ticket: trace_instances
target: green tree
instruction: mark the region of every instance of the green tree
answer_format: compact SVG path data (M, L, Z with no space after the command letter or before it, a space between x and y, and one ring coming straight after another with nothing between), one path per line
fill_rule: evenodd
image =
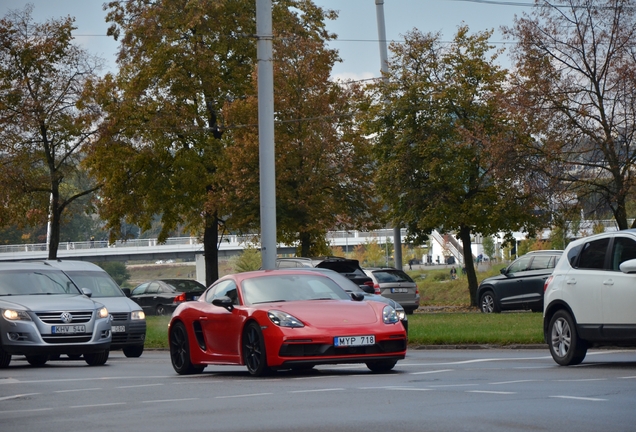
M541 139L534 148L537 167L550 175L554 182L550 189L561 190L563 195L592 202L596 213L601 215L610 209L620 230L629 228L627 205L636 185L636 154L633 150L636 136L636 58L633 44L636 37L636 2L632 0L558 0L549 2L538 2L532 13L517 18L513 27L505 30L515 42L514 59L518 78L517 87L520 103Z
M365 243L365 260L367 264L374 267L383 265L386 261L385 250L381 246L376 238L374 238Z
M112 277L119 286L124 286L130 278L131 276L124 262L106 261L108 262L101 262L97 264Z
M488 235L484 237L482 243L485 255L489 257L491 259L498 259L495 255L495 243L492 236Z
M276 196L278 239L285 244L298 244L298 256L317 256L330 253L325 237L328 230L370 229L378 226L379 207L373 182L374 166L369 144L359 129L360 104L366 102L361 89L354 82L346 85L331 81L330 76L333 66L338 59L336 51L327 48L326 43L332 37L325 33L318 38L288 25L283 33L278 33L274 43L275 53L274 73L275 81L275 102L277 121L275 128L276 154ZM226 180L230 194L227 200L234 222L247 230L257 221L259 198L258 137L256 128L235 128L229 132L236 145L228 155L230 168L224 171L231 174ZM254 125L258 123L257 98L251 97L233 102L230 111L231 123L242 125Z
M507 74L495 61L498 53L487 42L492 32L483 32L470 36L467 27L461 26L451 43L444 43L438 35L421 33L415 30L406 34L404 44L391 44L392 55L385 80L374 86L378 93L370 132L377 132L375 148L378 164L376 181L384 201L388 204L392 219L403 221L416 241L423 242L434 228L444 233L455 232L462 244L471 301L476 304L477 279L471 249L471 233L491 235L499 231L530 230L540 221L532 212L541 201L529 178L519 151L531 139L523 124L508 104L510 97L506 92Z
M233 262L234 271L239 272L243 272L257 270L261 267L261 251L252 246L245 248L236 258Z
M64 212L82 212L81 207L73 208L72 204L80 198L92 194L99 186L87 178L81 167L87 145L95 137L101 114L96 105L90 103L93 87L101 61L90 56L73 41L74 20L70 17L49 20L44 23L35 23L32 17L32 5L27 5L22 11L10 11L0 22L0 226L35 227L48 227L48 258L56 260Z

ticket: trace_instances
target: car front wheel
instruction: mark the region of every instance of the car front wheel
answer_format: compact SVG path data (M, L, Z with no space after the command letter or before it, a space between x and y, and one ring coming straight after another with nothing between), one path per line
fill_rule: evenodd
M266 375L271 371L267 365L266 351L262 332L259 325L251 321L246 327L243 333L242 347L242 351L244 362L249 372L253 376L261 376Z
M33 355L31 356L26 356L26 359L29 364L33 366L42 366L47 363L48 359L49 361L49 356L47 355Z
M12 356L4 351L1 345L0 346L0 369L3 368L7 368L9 365L11 361Z
M109 349L101 352L97 353L84 354L84 359L86 363L90 366L99 366L104 365L107 361L109 357Z
M489 290L482 293L480 297L480 308L481 312L486 313L496 313L500 312L499 306L492 291Z
M393 369L397 362L398 361L392 360L388 360L384 361L379 361L369 362L365 365L373 372L378 373L387 372Z
M126 357L131 358L137 358L141 356L144 350L144 345L139 345L135 346L131 346L123 348L123 352Z
M581 363L585 357L587 352L587 343L578 337L576 329L576 323L570 314L564 310L558 310L551 319L549 325L549 334L550 338L549 343L550 352L556 363L563 366L576 365Z

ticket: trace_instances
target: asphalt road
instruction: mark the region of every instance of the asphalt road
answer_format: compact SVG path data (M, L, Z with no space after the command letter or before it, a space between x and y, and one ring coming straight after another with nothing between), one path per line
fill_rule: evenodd
M0 370L0 430L5 431L174 431L487 431L636 431L636 350L590 351L584 363L575 367L558 367L544 349L512 350L508 349L458 350L409 350L406 360L400 361L391 374L373 374L363 365L322 366L304 373L280 372L268 378L251 378L243 367L210 366L200 375L182 377L173 372L167 351L146 352L138 359L129 359L114 351L105 367L89 367L82 361L54 361L41 368L30 367L23 359L15 358L8 369Z

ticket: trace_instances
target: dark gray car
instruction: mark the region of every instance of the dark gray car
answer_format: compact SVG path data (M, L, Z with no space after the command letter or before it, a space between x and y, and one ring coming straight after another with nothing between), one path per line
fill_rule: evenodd
M384 268L365 268L364 271L373 281L374 287L378 289L381 296L389 298L399 303L405 309L406 313L411 314L420 306L420 297L419 290L415 281L403 271L392 267L386 267Z
M479 286L477 292L480 310L485 313L496 313L505 310L525 310L529 309L535 312L543 312L544 283L552 273L563 252L559 250L542 250L530 252L514 261L507 267L501 270L501 275L494 276L483 280Z
M90 298L91 290L81 290L60 270L41 262L39 263L0 263L0 368L9 367L12 355L24 355L29 363L34 366L44 365L52 356L67 355L83 355L86 363L92 366L103 365L108 359L111 342L111 317L106 307Z

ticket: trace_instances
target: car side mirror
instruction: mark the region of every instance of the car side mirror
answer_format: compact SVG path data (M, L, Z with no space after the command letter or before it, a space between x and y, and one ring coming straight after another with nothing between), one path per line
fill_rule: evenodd
M90 298L91 298L93 293L92 293L91 289L87 288L81 288L81 292L86 296Z
M224 296L217 298L213 299L212 304L216 306L225 308L226 309L230 312L234 309L233 300L226 296Z
M130 288L121 288L122 291L126 297L130 297L131 296L131 292Z
M363 301L365 297L364 294L365 293L357 292L351 292L350 294L351 298L355 301Z
M619 269L624 273L636 273L636 259L633 259L625 261L619 265Z
M501 270L500 268L500 273L505 275L506 273L507 275L507 268L502 268Z

